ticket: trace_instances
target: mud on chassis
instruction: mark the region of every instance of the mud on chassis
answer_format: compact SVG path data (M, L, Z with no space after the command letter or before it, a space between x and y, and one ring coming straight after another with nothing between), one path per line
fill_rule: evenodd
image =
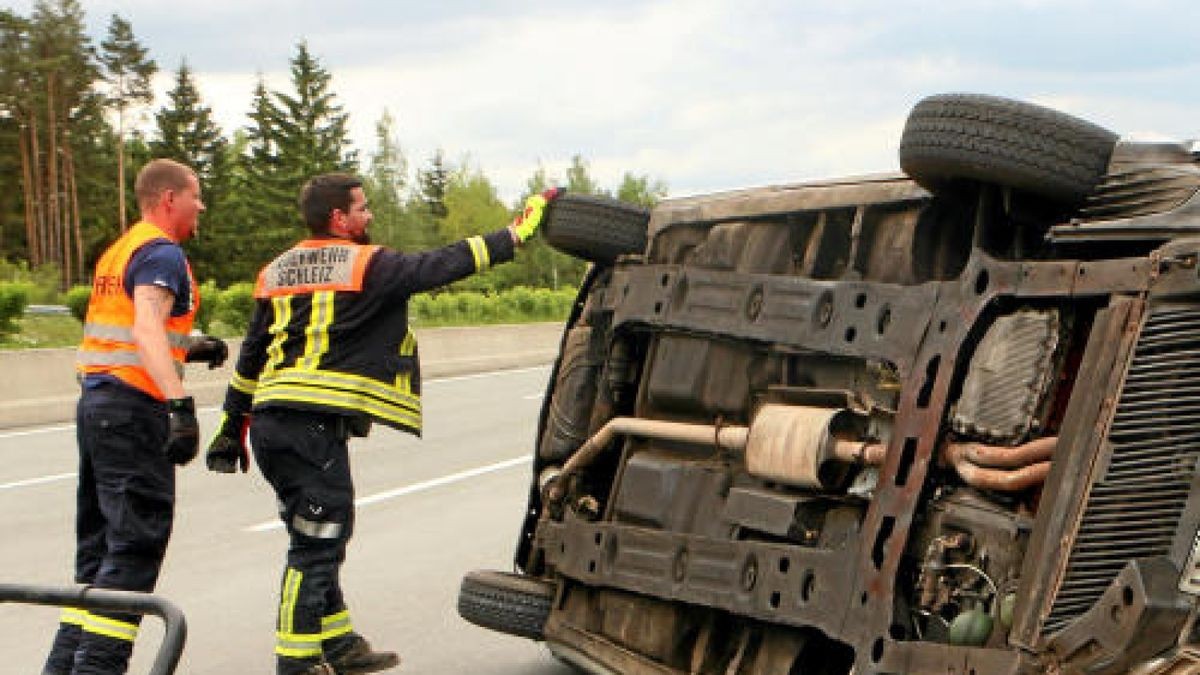
M476 571L463 578L458 611L477 625L546 642L557 656L585 671L604 673L1200 673L1198 525L1200 521L1200 154L1195 143L1130 144L1087 122L1026 103L975 95L941 95L918 103L905 126L899 157L905 174L748 190L664 202L652 210L571 194L549 213L545 234L553 245L594 262L569 320L542 411L529 505L511 573Z

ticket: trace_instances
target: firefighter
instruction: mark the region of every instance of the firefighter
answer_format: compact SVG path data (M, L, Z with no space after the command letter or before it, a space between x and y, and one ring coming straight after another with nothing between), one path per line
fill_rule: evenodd
M175 495L174 465L185 465L197 454L199 437L193 399L185 394L182 377L184 362L203 361L216 368L228 356L225 342L206 336L190 336L199 301L198 288L180 244L195 235L199 215L204 209L198 179L190 167L160 158L147 164L136 177L135 191L142 220L132 226L103 253L96 265L77 364L82 390L77 409L77 435L80 459L77 498L75 582L93 587L148 592L154 589L172 527ZM66 607L44 669L45 675L125 673L141 616Z
M257 465L275 490L290 540L280 590L275 651L279 675L343 675L374 672L397 666L400 658L393 652L376 651L355 631L342 594L339 573L354 523L353 491L347 446L349 436L365 436L372 421L421 435L421 393L417 342L408 325L408 299L415 293L439 287L513 258L515 248L532 236L557 188L529 198L524 211L506 228L431 251L407 254L369 243L368 228L371 218L360 180L347 174L326 174L311 179L300 192L300 209L312 235L264 266L255 287L256 307L225 399L223 419L205 457L210 470L227 473L248 469L247 430Z

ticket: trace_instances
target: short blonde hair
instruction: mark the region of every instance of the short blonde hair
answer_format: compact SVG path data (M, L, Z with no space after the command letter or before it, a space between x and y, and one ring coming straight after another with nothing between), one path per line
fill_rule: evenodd
M143 212L156 207L163 192L167 190L182 190L189 187L189 179L195 175L194 171L189 167L179 162L169 159L160 158L150 161L139 171L135 183L135 194L139 208Z

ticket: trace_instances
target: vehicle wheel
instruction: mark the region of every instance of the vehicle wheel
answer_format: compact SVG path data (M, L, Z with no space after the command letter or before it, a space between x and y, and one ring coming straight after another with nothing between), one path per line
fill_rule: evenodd
M597 264L610 264L620 255L644 252L646 247L649 210L639 206L607 198L567 192L550 203L542 229L547 242L560 251Z
M1051 109L1023 102L983 95L946 94L929 97L919 102L909 115L901 140L899 153L901 168L919 184L935 193L952 190L964 179L998 184L1031 193L1068 206L1079 204L1103 177L1118 136L1094 124Z
M461 583L457 606L460 616L470 622L485 628L535 640L543 640L543 628L549 614L554 595L554 587L547 582L521 575L489 570L475 570L465 575Z

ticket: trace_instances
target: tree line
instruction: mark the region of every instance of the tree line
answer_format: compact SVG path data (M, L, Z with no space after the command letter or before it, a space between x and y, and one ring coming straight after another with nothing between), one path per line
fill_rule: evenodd
M135 35L132 24L115 13L99 46L86 34L83 10L78 0L39 0L28 17L0 8L0 257L36 270L56 269L61 289L85 282L96 257L134 218L133 179L137 167L154 157L172 158L192 166L200 177L207 209L201 218L200 235L187 246L197 277L224 286L253 279L260 266L305 233L295 207L298 190L308 177L333 170L360 174L375 218L371 230L375 241L404 250L429 248L504 225L527 196L551 185L552 179L541 165L532 170L523 194L512 204L503 204L488 177L467 159L452 161L440 149L414 170L403 150L395 118L386 109L375 124L375 146L361 156L348 137L349 114L337 100L332 75L303 40L289 59L290 81L283 90L272 90L261 77L249 95L246 125L228 134L217 125L186 60L173 69L173 85L156 108L151 83L159 66ZM576 282L584 265L536 241L518 261L460 283L476 290L495 290L517 286L552 287ZM591 177L586 159L576 154L561 181L569 190L651 205L667 193L662 181L628 172L613 190L605 190ZM152 127L144 130L131 122L139 112L152 112Z

